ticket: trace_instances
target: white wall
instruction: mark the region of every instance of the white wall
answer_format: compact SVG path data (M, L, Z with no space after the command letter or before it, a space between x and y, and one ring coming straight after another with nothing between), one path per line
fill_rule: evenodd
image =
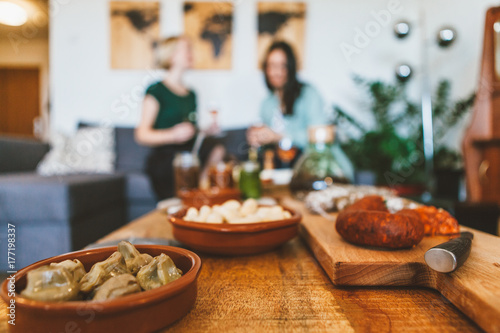
M453 82L453 97L464 97L475 89L478 78L485 10L496 3L490 0L436 0L403 0L395 4L398 0L307 0L306 39L306 59L301 76L320 90L328 104L338 104L362 117L361 111L364 96L352 82L352 73L375 79L393 80L396 63L408 63L414 71L409 94L417 99L420 91L419 78L420 47L419 2L424 1L428 25L429 51L433 88L439 79L446 78ZM162 73L153 71L110 70L108 0L71 0L52 15L50 34L52 105L52 123L54 129L69 132L82 120L134 126L139 118L141 94L149 83L161 77ZM222 126L228 128L245 126L256 120L260 102L267 92L262 77L256 66L256 0L236 0L235 4L233 38L233 69L229 71L192 71L187 75L186 82L197 91L199 108L203 119L209 103L215 102L220 108ZM339 47L343 43L354 44L357 28L363 30L375 20L371 11L388 10L394 6L400 9L370 42L348 61ZM183 33L182 0L161 0L161 36ZM455 44L448 49L439 49L434 41L437 30L443 26L453 26L459 34ZM409 21L413 29L409 38L402 40L395 39L391 28L395 22L403 19ZM450 139L453 145L458 146L459 133L454 133Z

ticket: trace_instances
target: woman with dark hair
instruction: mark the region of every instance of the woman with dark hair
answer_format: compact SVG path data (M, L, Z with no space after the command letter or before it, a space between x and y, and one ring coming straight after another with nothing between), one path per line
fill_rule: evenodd
M327 115L324 109L324 103L318 91L308 84L300 82L297 78L297 67L296 58L290 45L285 42L274 42L268 50L263 65L266 84L271 94L261 103L260 117L264 126L258 126L250 128L247 133L247 138L250 145L255 146L260 146L279 142L283 139L289 139L296 146L301 149L305 148L308 142L307 130L309 126L327 124Z

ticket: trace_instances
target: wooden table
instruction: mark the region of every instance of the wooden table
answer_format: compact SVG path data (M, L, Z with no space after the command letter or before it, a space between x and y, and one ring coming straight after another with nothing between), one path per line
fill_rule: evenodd
M188 315L163 332L267 332L272 331L289 332L397 332L403 331L428 332L481 332L478 327L438 293L430 290L406 288L335 288L302 240L297 237L277 250L260 255L231 258L201 255L203 265L199 278L197 303ZM154 211L119 229L99 241L103 242L132 237L146 237L172 239L172 232L165 213ZM0 305L0 332L7 332L6 307L3 301Z

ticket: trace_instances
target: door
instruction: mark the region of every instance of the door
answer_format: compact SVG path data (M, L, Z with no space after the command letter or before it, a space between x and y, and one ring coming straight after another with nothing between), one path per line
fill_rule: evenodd
M40 73L39 68L5 68L0 68L0 134L18 135L25 136L33 136L33 120L40 115Z

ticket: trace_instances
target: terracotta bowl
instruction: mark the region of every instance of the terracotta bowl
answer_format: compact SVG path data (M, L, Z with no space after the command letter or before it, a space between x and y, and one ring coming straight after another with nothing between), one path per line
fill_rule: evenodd
M212 254L227 255L247 255L265 252L273 249L283 244L298 235L298 229L301 219L301 215L290 209L286 208L293 216L288 219L269 222L264 222L241 224L231 224L223 223L219 224L184 221L182 218L188 209L184 209L172 215L169 219L173 227L173 234L176 239L193 249L199 251Z
M179 191L178 196L182 201L185 206L190 207L194 207L199 208L204 205L208 205L210 206L223 203L227 201L232 199L239 200L241 199L241 192L237 189L226 189L210 188L212 189L202 190L198 189L194 190L187 190Z
M12 332L152 332L171 324L186 315L194 305L197 294L197 279L201 266L201 259L191 251L175 247L156 245L135 245L141 253L147 253L154 256L164 253L171 257L174 262L184 273L181 278L159 288L126 296L113 300L101 302L80 301L68 302L49 302L35 301L23 297L18 293L26 287L26 273L32 269L54 262L60 262L67 259L79 259L88 271L94 263L104 260L116 250L116 246L68 253L37 262L21 270L16 274L15 289L15 326L8 325ZM6 303L11 304L6 280L3 284L0 292L1 296Z

